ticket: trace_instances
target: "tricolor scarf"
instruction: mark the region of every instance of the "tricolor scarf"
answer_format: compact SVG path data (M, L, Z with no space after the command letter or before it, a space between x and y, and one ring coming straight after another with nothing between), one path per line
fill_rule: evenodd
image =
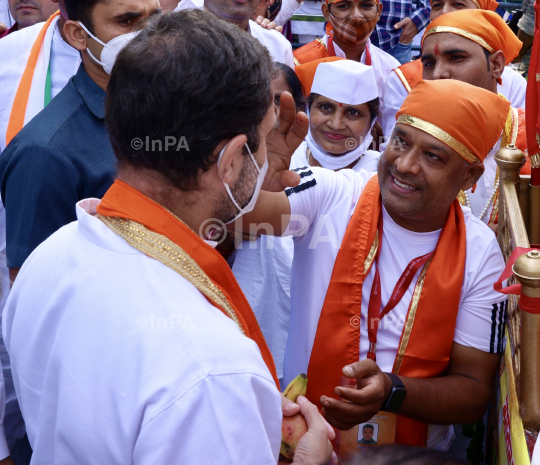
M105 217L120 218L131 220L144 226L149 230L165 237L179 246L193 259L215 286L219 288L232 308L246 336L252 339L258 346L263 359L272 375L278 389L279 383L273 359L251 308L227 263L219 253L207 244L186 225L165 208L122 181L116 180L106 193L97 207L97 213ZM209 299L211 303L225 314L228 314L216 303Z
M59 19L60 11L55 13L46 21L38 35L32 47L14 99L5 136L6 140L6 146L25 125L45 107L46 96L45 92L49 66L52 40L55 27Z
M370 179L362 193L346 231L333 270L331 279L321 313L308 367L309 382L307 396L311 402L318 404L322 395L337 398L333 388L340 385L343 366L359 361L360 333L358 326L349 324L353 318L360 321L362 298L362 284L372 265L379 243L377 231L378 221L381 210L381 194L377 176ZM443 374L449 363L464 274L466 251L466 232L463 213L456 199L451 205L433 257L424 267L417 281L406 319L393 368L393 373L414 378L432 378ZM427 440L427 424L398 415L397 420L396 443L424 447Z

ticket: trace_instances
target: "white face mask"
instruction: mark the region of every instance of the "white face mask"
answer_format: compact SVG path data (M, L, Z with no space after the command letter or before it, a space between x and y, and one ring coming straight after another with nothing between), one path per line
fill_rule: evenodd
M89 48L86 49L91 58L103 67L106 73L110 74L115 63L117 56L120 52L134 37L138 35L140 31L136 31L118 36L112 39L107 43L103 42L95 36L79 21L78 22L87 33L87 34L104 47L102 50L100 55L101 61L94 57Z
M243 209L240 206L234 198L228 184L224 182L223 183L228 194L234 205L238 208L239 212L229 223L231 223L241 216L250 212L254 209L256 203L268 168L268 160L266 159L261 169L259 167L251 151L246 143L245 145L252 160L258 172L258 178L253 193L249 202ZM223 154L228 145L227 143L220 152L217 164L218 168Z

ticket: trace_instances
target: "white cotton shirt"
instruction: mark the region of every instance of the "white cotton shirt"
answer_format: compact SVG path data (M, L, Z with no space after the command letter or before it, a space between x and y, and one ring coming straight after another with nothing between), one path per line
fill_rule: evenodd
M258 25L255 21L249 20L249 30L252 36L258 39L269 51L275 62L276 61L285 64L294 69L294 58L291 43L280 33L275 30L269 30Z
M173 270L130 246L93 215L99 199L86 199L77 204L78 221L61 228L35 250L22 267L5 308L3 334L12 362L13 378L33 451L32 464L209 464L276 464L281 436L281 397L255 343L241 334L236 324L208 301L195 287Z
M0 0L0 22L4 23L8 28L11 28L15 22L10 13L9 7L8 0Z
M390 138L395 124L395 117L408 94L407 90L395 72L391 72L387 78L385 87L383 91L384 103L381 107L383 131L385 137ZM497 89L498 93L502 94L511 104L515 108L525 108L526 89L527 81L517 72L507 66L504 69L502 76L502 85L498 84Z
M258 25L255 21L249 20L249 33L256 38L268 49L273 60L287 65L293 69L294 69L294 64L292 48L291 44L282 34L274 30L268 30ZM174 10L174 11L178 11L190 9L204 9L204 0L182 0Z
M278 378L283 379L283 363L289 325L290 311L290 289L291 271L294 249L294 244L291 237L276 237L269 235L262 235L255 241L242 241L236 251L232 270L256 317L264 337L274 359Z
M368 150L357 162L351 169L355 171L366 170L364 171L373 172L377 171L378 163L381 155L380 152ZM307 156L307 142L303 141L293 154L291 161L290 169L296 170L297 169L310 166Z
M307 370L319 319L338 251L362 190L372 174L362 171L343 170L336 172L319 168L306 168L299 173L304 176L300 185L287 191L292 217L285 235L295 235L295 251L292 270L291 293L291 318L284 365L284 385L298 374ZM471 214L469 209L463 208L467 235L466 242L467 250L465 270L454 337L455 342L487 352L501 352L503 347L503 333L505 309L505 298L492 289L504 267L504 261L493 232ZM418 233L403 229L384 211L384 231L379 264L382 292L382 304L386 305L397 281L411 260L434 250L441 231ZM377 363L384 372L392 370L413 290L420 273L420 269L400 302L382 321L378 334L377 349ZM364 281L363 288L360 333L360 359L366 358L369 343L366 324L366 319L369 297L375 271L373 266ZM452 431L445 427L430 427L427 444L431 447L445 449L450 445Z
M1 59L0 72L0 102L4 102L0 107L0 153L6 146L6 132L14 99L32 47L39 33L43 27L44 23L39 23L8 35L0 40L0 55ZM65 42L60 35L57 22L53 34L51 54L51 75L52 83L51 96L54 98L76 72L81 62L80 53Z

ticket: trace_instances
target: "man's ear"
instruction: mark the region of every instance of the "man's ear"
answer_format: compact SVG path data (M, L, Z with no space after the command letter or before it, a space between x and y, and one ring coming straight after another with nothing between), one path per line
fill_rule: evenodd
M479 163L470 164L467 169L464 180L461 187L461 190L465 191L473 187L480 178L484 172L485 168L483 163L477 162Z
M378 22L382 14L383 10L383 5L381 1L378 3L378 7L377 22Z
M496 51L490 55L489 59L491 67L492 73L493 78L497 80L501 78L506 64L506 59L504 53L501 51Z
M65 23L63 31L67 41L71 46L77 50L82 51L86 50L87 46L87 42L88 36L86 32L82 28L79 23L75 21L67 20Z
M243 165L245 156L242 152L247 141L247 135L238 135L229 140L228 142L224 141L218 144L214 153L215 156L219 156L220 151L225 147L225 148L218 165L218 161L216 161L216 166L218 175L223 182L230 185L235 183L239 175L241 169Z
M324 17L327 22L329 22L329 18L330 14L328 5L324 2L323 2L321 6L321 10Z

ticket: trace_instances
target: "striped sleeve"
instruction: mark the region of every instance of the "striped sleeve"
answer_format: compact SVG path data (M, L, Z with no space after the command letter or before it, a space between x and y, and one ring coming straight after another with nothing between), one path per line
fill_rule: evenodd
M301 181L296 187L286 189L285 192L289 200L291 211L291 215L289 223L286 230L282 236L303 236L315 220L318 213L320 200L319 193L320 189L314 189L317 185L317 180L311 167L301 167L293 170L300 175Z
M492 304L491 320L490 353L500 353L504 351L504 331L507 320L507 313L508 299L497 304Z
M477 236L478 240L467 244L467 256L462 298L455 327L454 341L462 345L475 348L487 353L500 353L504 351L505 342L505 328L507 320L507 309L508 303L507 296L497 292L493 288L493 284L497 281L505 266L504 260L494 235L482 223L481 235ZM475 234L471 230L471 235Z

